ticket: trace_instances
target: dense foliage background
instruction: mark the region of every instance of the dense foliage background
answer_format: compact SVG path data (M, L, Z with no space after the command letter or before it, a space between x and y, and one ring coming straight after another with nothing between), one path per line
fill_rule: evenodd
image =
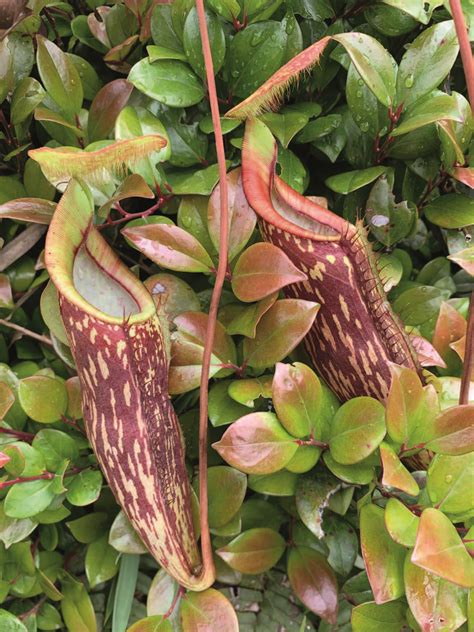
M280 260L259 249L255 220L238 187L243 123L223 118L232 210L230 272L221 305L210 395L210 430L209 467L210 519L218 573L216 587L235 606L241 631L314 630L468 630L468 587L472 581L472 494L467 492L473 471L472 453L465 454L466 409L432 427L439 411L457 405L474 260L471 235L474 213L469 153L473 127L454 29L446 2L413 0L358 2L319 0L208 0L208 22L222 113L249 95L297 52L325 35L354 31L362 34L355 54L333 43L313 71L301 77L278 112L261 116L279 142L278 172L298 192L326 198L329 207L351 221L364 217L393 307L413 334L433 374L426 388L410 373L397 373L391 413L373 400L354 400L342 407L311 370L299 342L315 314L303 307L295 313L274 287L251 276ZM185 436L189 471L196 489L198 388L206 315L216 266L219 229L216 156L194 0L125 0L103 5L94 0L12 2L0 13L0 150L3 155L0 178L0 317L0 434L2 474L0 485L0 627L1 631L67 630L71 632L120 631L148 616L132 630L194 630L208 606L188 594L170 611L177 586L147 554L106 486L83 430L78 382L43 260L44 234L60 195L28 153L32 148L68 146L92 151L114 141L152 133L167 135L169 147L107 176L107 181L91 182L102 234L147 286L171 322L173 343L170 387ZM121 227L155 226L141 253L120 233ZM247 463L257 427L270 446L263 467ZM232 424L249 413L247 449L232 451ZM421 555L434 554L433 573L409 562L415 543ZM440 535L439 551L426 552L427 532ZM372 562L370 586L361 554L361 539ZM169 243L160 231L162 225L179 226ZM453 426L462 434L446 447ZM474 20L471 3L464 2L467 20ZM406 469L398 457L417 456ZM425 536L415 537L423 513ZM290 380L301 380L297 387L282 388ZM214 593L208 607L219 612ZM422 449L429 441L434 459ZM388 109L386 94L398 105ZM359 54L360 73L352 61Z

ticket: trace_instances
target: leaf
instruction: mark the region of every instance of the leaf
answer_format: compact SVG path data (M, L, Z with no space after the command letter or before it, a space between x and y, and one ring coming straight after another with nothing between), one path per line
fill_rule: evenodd
M196 7L192 7L187 16L184 24L183 39L183 44L188 62L199 77L205 77L205 67L202 49L201 38L199 29L198 16ZM226 43L224 31L219 20L212 11L205 9L205 16L212 58L214 73L217 75L224 62L226 47Z
M419 517L411 512L409 508L396 498L390 498L387 503L384 516L386 529L395 542L403 546L412 548L415 544L417 530L419 522Z
M215 552L232 568L243 573L250 574L258 574L266 571L273 567L278 561L282 555L286 546L285 541L279 533L270 528L255 528L244 532L235 538L225 546Z
M449 259L454 262L466 271L470 275L474 276L474 246L458 251L454 254L448 256L448 260ZM0 211L1 213L1 206Z
M143 58L133 66L128 76L128 81L134 85L138 90L153 99L171 107L188 107L198 103L204 98L204 90L199 79L185 63L175 60L162 60L151 63L148 58Z
M300 477L297 484L295 499L297 512L302 521L309 530L320 540L325 535L322 524L324 510L328 505L330 497L341 488L341 483L331 475L326 473L320 473L316 479L311 475Z
M108 535L106 533L97 540L88 545L85 560L85 570L88 581L91 588L110 579L115 576L118 571L117 560L118 556L117 551L108 544Z
M358 554L358 538L355 530L350 523L336 516L332 515L325 520L325 532L324 542L329 548L328 562L335 572L339 575L345 576L349 574L353 567Z
M184 230L176 226L165 224L151 224L129 228L125 228L122 233L137 249L154 262L165 268L177 271L196 272L210 272L213 266L212 260L197 239Z
M337 595L338 591L336 578L333 571L322 554L310 548L303 546L298 546L290 549L288 560L288 575L291 586L296 595L306 607L329 623L335 625L337 619L338 603Z
M353 609L351 620L353 632L378 632L382 629L386 632L399 632L404 629L406 622L405 614L406 610L406 604L402 602L395 602L382 604L378 604L374 602L368 602L357 606Z
M226 425L245 415L248 411L247 407L240 404L233 400L228 394L229 384L233 383L229 380L222 380L215 383L210 387L209 396L209 408L208 413L211 424L215 427Z
M6 202L0 206L0 217L27 222L31 222L49 225L53 214L56 207L56 203L39 198L17 198L17 199Z
M365 169L347 172L332 176L326 179L325 184L332 190L338 193L346 195L351 192L359 189L374 181L380 176L386 172L386 167L380 166L376 166Z
M158 60L167 59L177 60L186 62L188 57L183 53L164 46L150 45L146 47L150 62L152 63Z
M462 587L469 588L474 585L474 561L469 554L454 526L449 519L439 509L429 508L423 511L420 519L415 546L411 558L412 563L426 571Z
M36 35L37 51L37 65L39 74L47 92L54 100L63 111L69 115L73 115L78 113L81 107L83 99L83 92L82 85L79 74L70 58L55 44L41 35Z
M172 625L168 619L166 619L161 615L153 615L137 621L131 626L127 630L127 632L172 632Z
M365 485L372 481L374 477L374 466L364 460L356 464L348 465L343 465L334 460L329 451L325 451L323 454L323 459L325 464L331 473L344 482Z
M250 302L260 300L290 284L306 281L307 276L296 267L282 250L273 244L261 242L250 246L241 254L236 263L232 275L232 290L238 299L245 302Z
M273 306L279 296L277 291L261 301L248 305L244 305L235 303L231 303L223 307L219 313L219 317L226 327L226 331L231 335L243 335L249 338L255 338L257 330L257 326L265 313Z
M189 592L183 600L181 605L180 616L182 628L188 632L199 632L207 627L210 628L217 620L222 630L229 632L239 632L239 627L237 617L231 604L221 592L211 588L201 592Z
M61 602L61 610L64 622L69 632L97 632L97 624L93 606L90 598L83 584L64 571L61 581L61 590L64 596Z
M114 128L115 122L120 112L126 105L133 89L132 85L124 79L117 79L108 83L99 90L94 99L89 110L88 125L88 134L90 142L107 138Z
M243 191L241 169L234 169L227 174L229 225L229 250L228 258L231 262L237 254L242 250L252 235L255 228L257 216L250 207ZM210 237L215 248L219 249L220 221L220 185L218 184L212 192L208 205L208 226Z
M253 474L270 474L283 468L295 453L298 446L294 438L285 431L274 414L266 412L257 412L245 416L233 423L226 431L220 441L211 445L229 464L246 473Z
M416 209L405 201L396 203L390 185L386 176L381 176L372 188L367 201L366 214L367 219L370 230L377 240L387 246L391 246L405 237L412 231L417 218Z
M255 339L244 339L243 352L246 363L252 368L261 369L271 366L285 357L293 350L311 328L320 306L316 303L297 299L283 299L277 301L263 316L258 325Z
M382 442L380 445L380 452L383 469L382 485L386 486L396 488L412 496L417 496L420 491L419 487L416 481L400 460L392 447L388 443Z
M30 517L45 510L51 503L55 496L53 489L51 480L37 480L29 482L15 484L9 489L5 499L4 509L7 516L21 519Z
M96 501L100 494L102 483L102 476L99 471L89 470L85 470L74 477L71 483L66 483L68 491L66 497L69 502L76 506L84 506L92 503Z
M3 632L27 632L28 628L13 614L4 609L0 609L0 625Z
M474 199L457 193L450 193L437 198L425 207L425 214L428 220L438 226L445 228L457 229L474 224Z
M376 603L380 604L397 599L404 594L403 569L405 554L405 549L393 541L386 529L384 519L384 510L373 504L366 504L360 509L360 527L361 549L371 587Z
M16 87L12 95L11 108L11 121L13 125L18 125L24 121L43 100L46 94L45 90L37 80L32 77L25 77Z
M336 413L332 423L329 444L331 455L336 461L344 465L348 465L359 462L374 452L382 441L385 435L385 409L381 403L370 397L358 397L344 403Z
M174 172L169 172L166 174L169 187L174 195L210 195L219 180L219 171L217 163L203 169ZM228 160L225 165L228 167L230 163Z
M462 513L466 511L471 511L474 507L474 498L470 495L465 493L474 474L474 457L472 452L461 456L438 455L431 461L428 471L426 488L431 501L440 510L451 513Z
M208 468L209 523L211 528L219 528L225 525L237 514L244 500L247 488L247 477L241 472L235 469L225 466L217 466ZM196 479L195 490L198 495L198 479Z
M108 543L117 551L131 555L139 555L147 552L146 548L139 536L132 526L124 512L120 511L115 518L110 529Z
M371 36L361 33L346 33L333 36L333 39L343 45L351 60L366 84L382 104L388 107L394 102L395 94L396 63L386 49L376 40Z
M120 560L120 564L114 600L114 606L112 618L112 632L126 632L132 608L137 582L140 558L138 555L132 555L126 554L121 556Z
M427 572L411 563L410 558L410 553L408 553L405 562L405 568L404 572L405 580L406 597L412 613L422 630L438 629L439 630L447 629L457 630L466 620L467 592L453 584Z
M402 135L437 121L444 120L462 121L462 116L459 111L456 100L451 96L444 94L436 94L429 96L422 100L417 101L411 108L407 109L400 122L395 129L391 132L391 136L394 137Z
M426 447L427 449L437 453L449 455L461 455L474 451L474 405L460 405L444 410L434 421L431 433L431 438Z
M46 464L46 468L50 471L56 471L65 460L73 462L79 457L79 450L74 438L64 432L51 428L45 428L36 433L32 444L43 456Z
M57 421L66 413L67 405L67 392L64 384L60 379L39 375L35 375L24 379L20 381L19 390L19 400L23 409L28 416L35 421L42 423L51 423Z
M0 382L0 419L4 419L5 416L13 405L15 401L15 396L13 392L9 386L5 382Z
M448 74L456 59L459 49L453 22L446 21L434 25L424 31L410 44L401 61L397 77L397 103L403 103L405 108L411 105L440 85L443 80Z
M107 526L109 522L109 518L107 514L103 512L93 512L66 523L67 526L76 540L81 543L88 544L96 540L107 530Z
M279 140L283 147L287 148L293 137L309 123L309 116L301 112L288 110L281 113L275 113L273 112L264 114L260 118L270 130L275 137Z

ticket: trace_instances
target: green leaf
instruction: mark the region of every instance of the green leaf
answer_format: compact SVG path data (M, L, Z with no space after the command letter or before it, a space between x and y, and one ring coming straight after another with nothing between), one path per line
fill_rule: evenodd
M453 229L460 228L474 224L474 199L464 195L456 193L451 193L437 198L425 207L425 215L429 221L443 228L449 228Z
M177 60L185 62L187 61L187 57L184 53L162 46L152 45L147 46L147 51L149 58L150 62L152 63L158 60L167 59Z
M4 510L4 506L3 502L0 506L0 541L4 544L6 549L10 548L12 544L19 542L27 537L36 527L37 523L29 519L17 519L8 517Z
M371 36L361 33L346 33L339 35L333 36L334 40L342 44L365 83L383 105L388 107L393 104L395 96L396 64L393 58L381 44Z
M4 609L0 609L0 626L3 632L28 632L28 628L13 614Z
M429 573L411 563L410 558L410 552L406 556L404 573L405 581L406 597L412 613L422 630L432 628L457 630L467 619L467 592L454 584Z
M405 613L407 605L403 602L397 602L382 604L378 604L374 602L370 602L359 605L353 609L351 620L353 632L380 632L382 628L384 632L400 632L404 627L406 623Z
M284 147L287 147L294 136L308 124L309 116L303 113L295 111L287 110L286 112L280 113L266 113L259 118L265 123L272 133Z
M75 580L72 576L63 571L61 582L61 590L64 596L61 602L61 610L64 622L69 632L97 632L97 624L93 606L90 597L87 592L84 585L80 582Z
M354 528L349 522L331 514L324 522L325 532L324 543L328 546L329 550L328 562L333 569L338 575L345 576L349 574L353 567L357 557L358 551L358 537Z
M105 534L97 540L88 545L85 560L85 571L90 587L93 588L99 584L107 581L116 575L118 568L117 562L118 554L116 550L108 544L108 535Z
M337 591L338 593L337 583L334 573L322 554L308 547L298 546L290 549L288 560L288 576L292 589L305 606L324 620L334 625L336 623L338 606Z
M76 506L84 506L92 503L96 501L100 494L102 483L102 474L98 471L90 470L86 470L74 476L71 482L65 483L68 490L66 497L69 502Z
M18 125L24 121L42 101L46 94L45 90L37 80L31 77L25 77L17 86L12 96L11 107L11 121L13 125Z
M68 399L65 384L60 379L39 375L24 378L20 381L19 390L19 400L23 409L28 416L35 421L42 423L51 423L59 420L66 412Z
M298 514L305 526L320 540L324 535L324 531L322 526L324 509L328 506L329 498L341 488L341 483L331 475L326 473L320 473L316 479L311 475L309 475L299 478L296 489L295 501Z
M36 39L37 45L37 65L39 74L44 85L48 93L65 113L69 115L73 115L78 113L81 107L83 99L83 92L82 85L79 74L70 58L55 44L42 36L38 35Z
M351 192L359 189L374 181L380 176L386 172L387 168L382 166L376 166L361 170L357 170L339 174L326 179L325 183L331 190L345 195Z
M462 513L474 509L474 498L466 492L474 475L474 452L458 456L437 455L429 465L427 478L427 490L432 503L441 510L448 513Z
M172 625L168 619L166 619L161 615L154 615L136 621L133 625L128 628L127 632L172 632L173 630Z
M192 7L187 16L184 26L183 39L183 43L188 62L199 77L205 77L205 65L202 50L202 46L198 20L198 16L196 7ZM226 47L226 43L224 31L218 18L210 10L206 9L205 14L208 34L212 57L214 74L218 73L224 62Z
M414 205L409 205L406 201L395 203L395 197L391 190L391 186L387 177L384 175L380 177L372 188L366 204L366 215L368 224L371 231L378 241L387 246L392 246L399 241L411 233L417 220L417 212Z
M437 509L429 508L423 511L417 533L416 543L410 560L417 566L430 573L462 587L469 588L474 586L474 561L468 552L454 526L446 515Z
M419 518L406 506L402 502L395 498L390 498L385 508L385 525L390 535L395 542L406 547L412 547L415 545L417 529L419 522Z
M167 172L167 179L168 183L174 195L209 195L213 190L219 179L219 174L218 165L215 164L203 169L174 172ZM230 164L227 160L227 166Z
M88 544L98 539L107 530L107 526L109 522L109 518L107 514L103 512L93 512L69 522L65 523L77 541L81 543Z
M126 554L139 555L147 552L147 549L136 532L123 511L120 511L115 518L111 527L109 535L109 543L115 550Z
M45 510L51 503L55 496L53 489L53 481L49 480L38 480L24 483L17 483L10 488L5 499L4 509L7 516L14 518L28 518Z
M412 105L422 97L428 94L441 83L448 74L456 59L459 48L453 21L446 21L434 25L424 31L410 44L401 61L397 77L397 103L403 103L405 108Z
M285 541L281 535L272 529L268 528L255 528L244 532L231 541L226 546L219 549L215 552L232 568L245 574L258 574L266 571L273 567L278 561L284 552L286 546Z
M143 58L133 66L128 76L128 80L140 91L153 99L171 107L187 107L198 103L204 98L204 90L200 81L184 62L173 60L162 60L151 63L148 58Z
M183 600L181 606L180 617L182 629L190 632L211 627L217 620L223 631L230 632L239 632L239 627L237 617L231 604L222 593L214 589L210 588L202 592L189 592Z
M411 108L407 109L399 124L391 133L392 137L399 136L415 130L419 128L441 120L451 120L460 122L463 120L456 101L454 97L444 94L430 95L424 99L417 101Z
M40 431L36 434L32 444L44 457L47 469L51 471L55 471L65 459L66 460L73 462L79 457L79 451L75 441L70 435L58 430L49 428Z
M256 492L270 496L279 496L284 497L293 496L296 491L296 486L298 478L297 474L285 470L281 470L272 474L266 475L250 475L248 478L248 487Z
M362 461L356 464L348 465L343 465L334 460L329 451L323 452L323 459L325 464L329 470L331 472L341 480L345 482L354 484L365 485L371 482L374 476L374 466L366 461Z
M329 442L331 456L338 462L344 465L348 465L360 462L375 451L385 436L385 409L381 403L370 397L357 397L343 404L336 413L331 428L331 436Z
M211 424L215 427L226 425L245 415L248 411L247 407L235 402L228 394L228 388L231 380L221 380L212 385L209 392L209 417Z
M362 553L370 583L376 603L380 604L397 599L404 594L403 569L405 554L405 549L393 541L386 529L384 519L384 510L373 504L365 504L360 511L360 533Z
M262 369L273 365L287 356L297 345L311 328L319 308L319 304L299 299L283 299L276 302L263 316L258 324L255 339L244 339L243 352L247 365L256 369Z
M265 412L257 412L245 416L232 424L226 431L219 442L213 444L213 448L231 465L244 472L251 474L270 474L283 468L296 452L298 446L294 438L285 431L274 414Z
M247 477L241 472L235 469L224 466L208 467L209 525L213 528L219 528L224 526L236 515L240 508L245 497L247 486ZM198 495L198 479L196 479L194 487Z

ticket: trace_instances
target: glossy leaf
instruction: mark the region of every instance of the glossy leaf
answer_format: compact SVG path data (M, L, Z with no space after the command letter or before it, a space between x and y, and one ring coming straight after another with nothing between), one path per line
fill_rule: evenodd
M417 529L419 522L419 517L411 512L409 508L396 498L390 498L387 503L384 516L386 528L393 540L400 545L411 548L415 545Z
M351 622L353 632L380 632L381 628L386 632L399 632L404 629L406 622L405 614L406 610L406 604L399 601L397 602L379 604L372 602L364 603L355 607L352 612Z
M272 474L266 475L249 475L248 480L248 484L249 488L256 492L270 496L286 497L293 496L296 491L296 486L298 479L298 475L286 470L282 470Z
M133 88L132 84L123 79L117 79L108 83L98 91L93 101L89 112L88 123L88 134L90 142L107 138L114 127L116 119L120 112L126 105L131 94Z
M341 488L341 483L331 475L326 473L320 473L317 478L310 475L299 478L297 486L295 499L297 512L302 521L311 532L319 539L324 536L323 524L323 513L328 504L330 497Z
M44 423L51 423L57 421L66 413L67 405L67 392L64 383L58 379L40 375L26 378L20 381L19 390L19 400L22 407L26 414L37 422Z
M380 176L386 172L386 168L382 166L376 166L365 169L352 171L332 176L325 181L326 185L333 191L346 195L351 192L359 189L369 184L374 181Z
M278 532L268 528L255 528L244 532L231 541L224 547L217 550L217 554L232 568L243 573L250 574L258 574L266 571L273 567L278 561L284 552L286 544L284 539Z
M469 197L456 193L451 193L435 199L425 207L425 213L428 220L437 225L443 228L455 229L470 225L474 223L474 201Z
M108 542L116 551L131 555L139 555L147 552L147 549L134 529L123 511L120 511L115 518L110 529L108 538Z
M343 465L334 460L329 451L324 451L323 456L324 462L329 471L342 481L355 484L364 485L370 483L374 476L374 466L366 460L364 460L358 463L349 465Z
M165 619L162 615L153 615L137 621L129 627L127 632L172 632L173 628L169 620Z
M462 587L471 588L474 584L474 561L469 554L454 526L446 516L439 509L427 508L421 515L415 546L411 558L412 563L430 573Z
M232 424L226 431L219 442L213 444L214 449L231 465L244 472L251 474L270 474L283 468L295 453L298 446L294 438L285 431L274 414L262 412L247 415Z
M13 518L28 518L46 509L50 504L54 498L53 483L51 480L38 480L15 485L10 488L5 499L5 503L4 507L6 515Z
M307 276L296 267L280 248L269 243L262 243L253 244L241 254L235 265L232 276L232 289L238 299L245 302L250 302L260 300L290 284L306 281Z
M209 521L211 528L217 528L222 527L230 521L236 514L239 510L245 497L247 486L247 478L243 473L235 469L224 466L216 466L208 469ZM198 487L196 483L195 488L197 494Z
M205 77L205 71L201 40L198 22L197 8L193 7L188 14L184 25L183 38L183 44L188 62L196 73L201 77ZM211 50L214 73L218 73L224 61L226 49L226 43L224 31L219 20L213 12L207 10L205 14L207 27Z
M232 303L225 306L220 310L219 317L221 321L225 324L227 332L231 335L243 335L249 338L255 338L257 326L263 316L274 304L278 296L278 292L275 292L264 299L253 304L247 305Z
M474 507L474 499L469 495L465 493L467 487L474 474L474 456L472 452L459 456L451 456L439 454L432 460L428 469L427 484L427 489L430 499L436 507L445 512L454 513L461 513L465 511L471 511Z
M255 338L245 340L243 350L246 363L253 368L261 369L271 366L285 357L293 350L306 334L313 323L319 308L318 303L296 299L283 299L276 302L264 315L258 324Z
M204 95L204 90L198 78L185 63L175 60L162 60L150 63L149 59L145 58L133 65L127 79L141 92L155 100L171 107L187 107L200 102Z
M389 444L382 442L380 446L380 453L382 462L383 472L382 484L389 487L393 487L402 491L412 496L417 496L420 490L416 481L400 460L394 450Z
M238 632L239 628L237 617L231 604L221 592L211 588L202 592L189 592L183 600L181 605L180 616L181 624L184 630L191 632L199 632L207 627L215 626L216 622L221 629L230 632Z
M444 94L436 94L433 96L429 96L422 100L418 101L410 108L406 111L399 124L392 132L393 137L399 136L415 130L424 126L440 120L445 120L462 121L462 117L458 109L455 99L451 96Z
M66 626L72 632L97 632L97 623L93 606L90 598L83 584L65 572L61 582L61 590L64 596L61 602L61 613Z
M474 451L474 405L462 405L444 410L434 421L431 435L431 439L427 444L426 448L435 452L448 455L460 455Z
M106 533L103 536L88 546L85 559L85 568L86 574L89 584L92 588L101 583L110 579L115 576L118 571L117 559L118 555L115 549L108 544L108 537Z

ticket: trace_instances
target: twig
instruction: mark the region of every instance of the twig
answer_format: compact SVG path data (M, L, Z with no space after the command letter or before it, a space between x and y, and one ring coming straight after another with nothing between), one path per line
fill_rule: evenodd
M35 434L33 433L22 431L12 429L3 427L0 427L0 434L7 434L12 436L24 441L31 442L35 438Z
M465 76L469 100L472 108L474 112L474 62L466 24L460 1L461 0L450 0L450 6L460 47L461 58Z
M465 354L463 366L463 372L461 380L461 385L459 403L461 405L469 403L469 394L471 382L471 377L473 373L474 365L474 294L471 294L469 310L468 315L466 335L466 341Z
M207 461L208 392L208 387L211 357L216 327L218 308L227 270L228 248L228 197L224 143L221 127L218 100L211 51L208 34L203 0L196 0L196 4L204 58L212 118L214 129L217 156L219 168L220 194L220 223L219 256L217 272L211 299L203 353L200 387L199 426L199 488L200 510L201 544L204 570L213 568L213 561L208 518Z
M51 472L46 471L41 474L33 476L25 477L19 477L12 479L0 482L0 490L14 485L40 480L51 480L55 478L56 474ZM86 467L78 467L72 468L64 473L64 477L72 476L81 472L87 469L91 469L91 465Z
M28 336L37 340L42 343L46 344L50 346L53 346L51 339L47 337L32 331L17 324L4 319L0 319L0 325L10 328L24 335Z

